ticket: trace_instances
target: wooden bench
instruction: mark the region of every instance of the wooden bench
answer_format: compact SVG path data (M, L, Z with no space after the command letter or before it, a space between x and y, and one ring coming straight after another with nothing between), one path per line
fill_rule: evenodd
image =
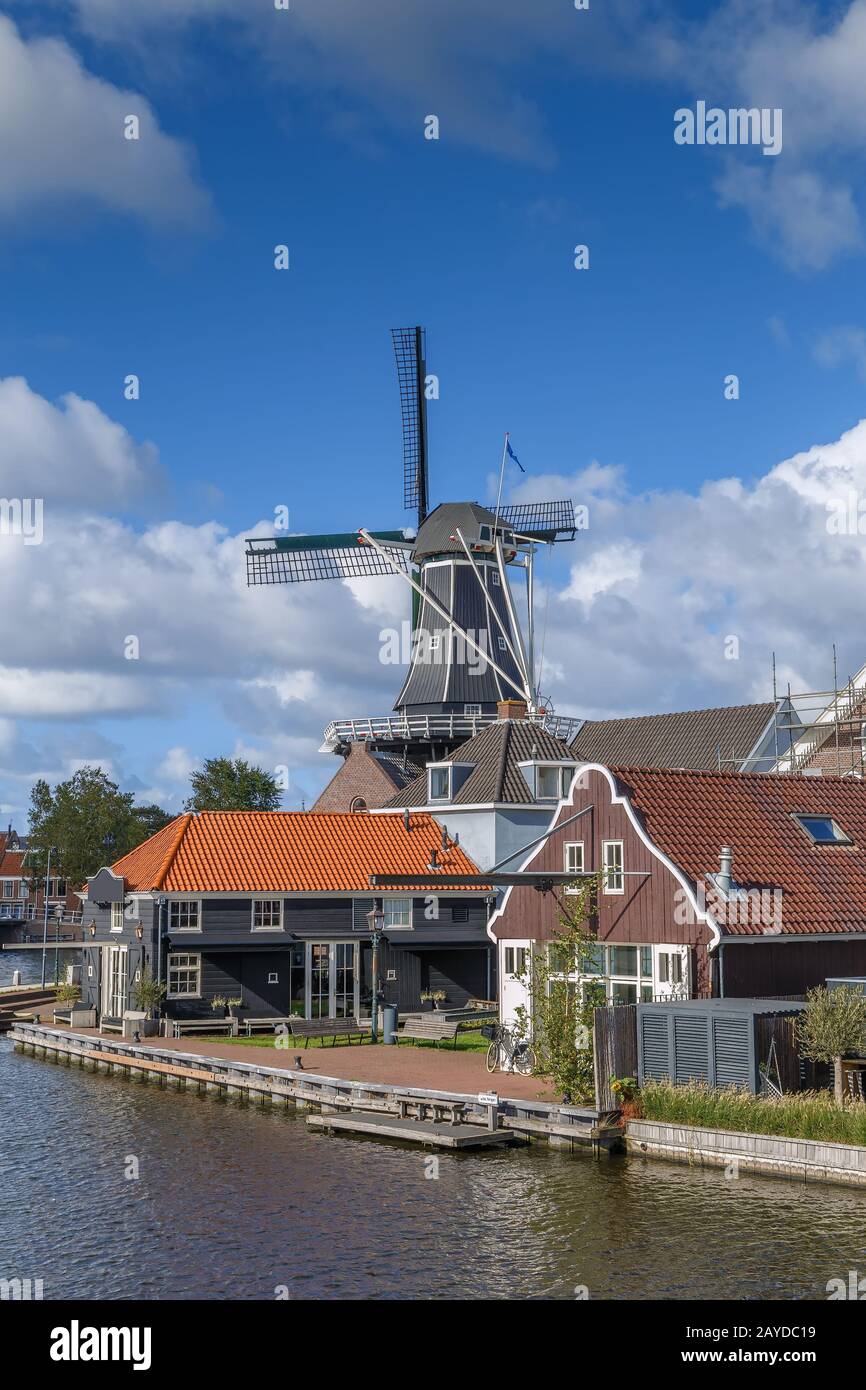
M459 1020L440 1019L431 1014L405 1020L401 1033L395 1035L396 1040L407 1038L411 1039L414 1043L418 1040L431 1040L438 1046L439 1042L446 1040L452 1040L456 1050Z
M100 1019L99 1026L99 1032L114 1032L122 1034L123 1030L123 1020L110 1017L104 1016Z
M228 1037L234 1033L237 1020L223 1018L218 1020L214 1019L207 1020L199 1019L178 1019L170 1020L173 1038L180 1038L183 1034L196 1032L217 1033L224 1032Z
M414 1118L421 1122L431 1119L434 1124L446 1121L452 1125L463 1123L465 1118L466 1102L456 1100L413 1098L401 1098L398 1103L398 1113L401 1118Z
M293 1016L276 1016L267 1018L248 1018L242 1021L246 1036L251 1036L253 1032L266 1031L270 1029L276 1030L280 1025L285 1026L290 1024Z
M339 1036L350 1038L356 1036L360 1039L364 1036L365 1028L357 1018L321 1018L317 1020L305 1020L294 1017L288 1020L291 1036L305 1039L305 1048L308 1047L310 1038L321 1038L330 1037L334 1047Z

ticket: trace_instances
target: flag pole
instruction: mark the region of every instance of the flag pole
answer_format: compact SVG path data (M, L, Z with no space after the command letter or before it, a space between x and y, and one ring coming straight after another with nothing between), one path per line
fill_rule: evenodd
M498 518L500 509L504 475L507 453L509 437L509 432L505 432L501 463L495 518L496 525L498 526Z

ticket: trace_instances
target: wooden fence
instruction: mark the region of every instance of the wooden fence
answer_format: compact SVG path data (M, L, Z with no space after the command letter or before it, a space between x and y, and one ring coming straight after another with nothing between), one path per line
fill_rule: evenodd
M594 1063L596 1106L598 1110L610 1110L618 1108L619 1102L611 1089L611 1078L637 1077L638 1063L637 1030L637 1009L635 1005L616 1005L597 1008L594 1014Z

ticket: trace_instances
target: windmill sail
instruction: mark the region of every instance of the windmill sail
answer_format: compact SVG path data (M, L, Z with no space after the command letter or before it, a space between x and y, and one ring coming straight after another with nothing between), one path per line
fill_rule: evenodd
M549 543L574 540L576 532L574 505L568 500L562 501L507 505L499 507L499 519L521 536Z
M372 532L385 553L363 542L357 533L269 538L248 538L246 544L247 586L386 575L408 571L412 544L406 541L402 531Z
M426 367L425 357L426 351L425 333L421 327L391 330L397 365L403 431L404 473L404 506L416 510L419 528L427 516L429 502L428 489L427 427L425 387Z

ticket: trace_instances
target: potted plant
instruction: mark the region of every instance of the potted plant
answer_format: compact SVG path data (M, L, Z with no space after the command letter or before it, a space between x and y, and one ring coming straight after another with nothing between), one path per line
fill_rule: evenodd
M243 996L237 996L235 997L230 997L225 1001L228 1009L228 1014L230 1018L236 1018L239 1011L245 1007Z
M639 1118L641 1114L641 1108L637 1083L634 1077L617 1078L611 1076L610 1081L611 1090L619 1103L619 1108L623 1119Z
M226 997L220 994L212 996L210 1003L212 1011L219 1014L224 1017L225 1015L227 1003Z
M58 985L56 991L56 1001L62 1005L71 1005L77 1003L80 998L80 986L75 983L64 982Z
M434 1005L434 1009L439 1010L444 1004L446 1000L446 995L444 991L438 990L431 992L430 997Z
M136 1007L150 1016L141 1022L140 1033L144 1036L154 1036L158 1030L158 1014L166 994L166 985L157 979L148 971L143 971L140 977L132 986L131 995Z

